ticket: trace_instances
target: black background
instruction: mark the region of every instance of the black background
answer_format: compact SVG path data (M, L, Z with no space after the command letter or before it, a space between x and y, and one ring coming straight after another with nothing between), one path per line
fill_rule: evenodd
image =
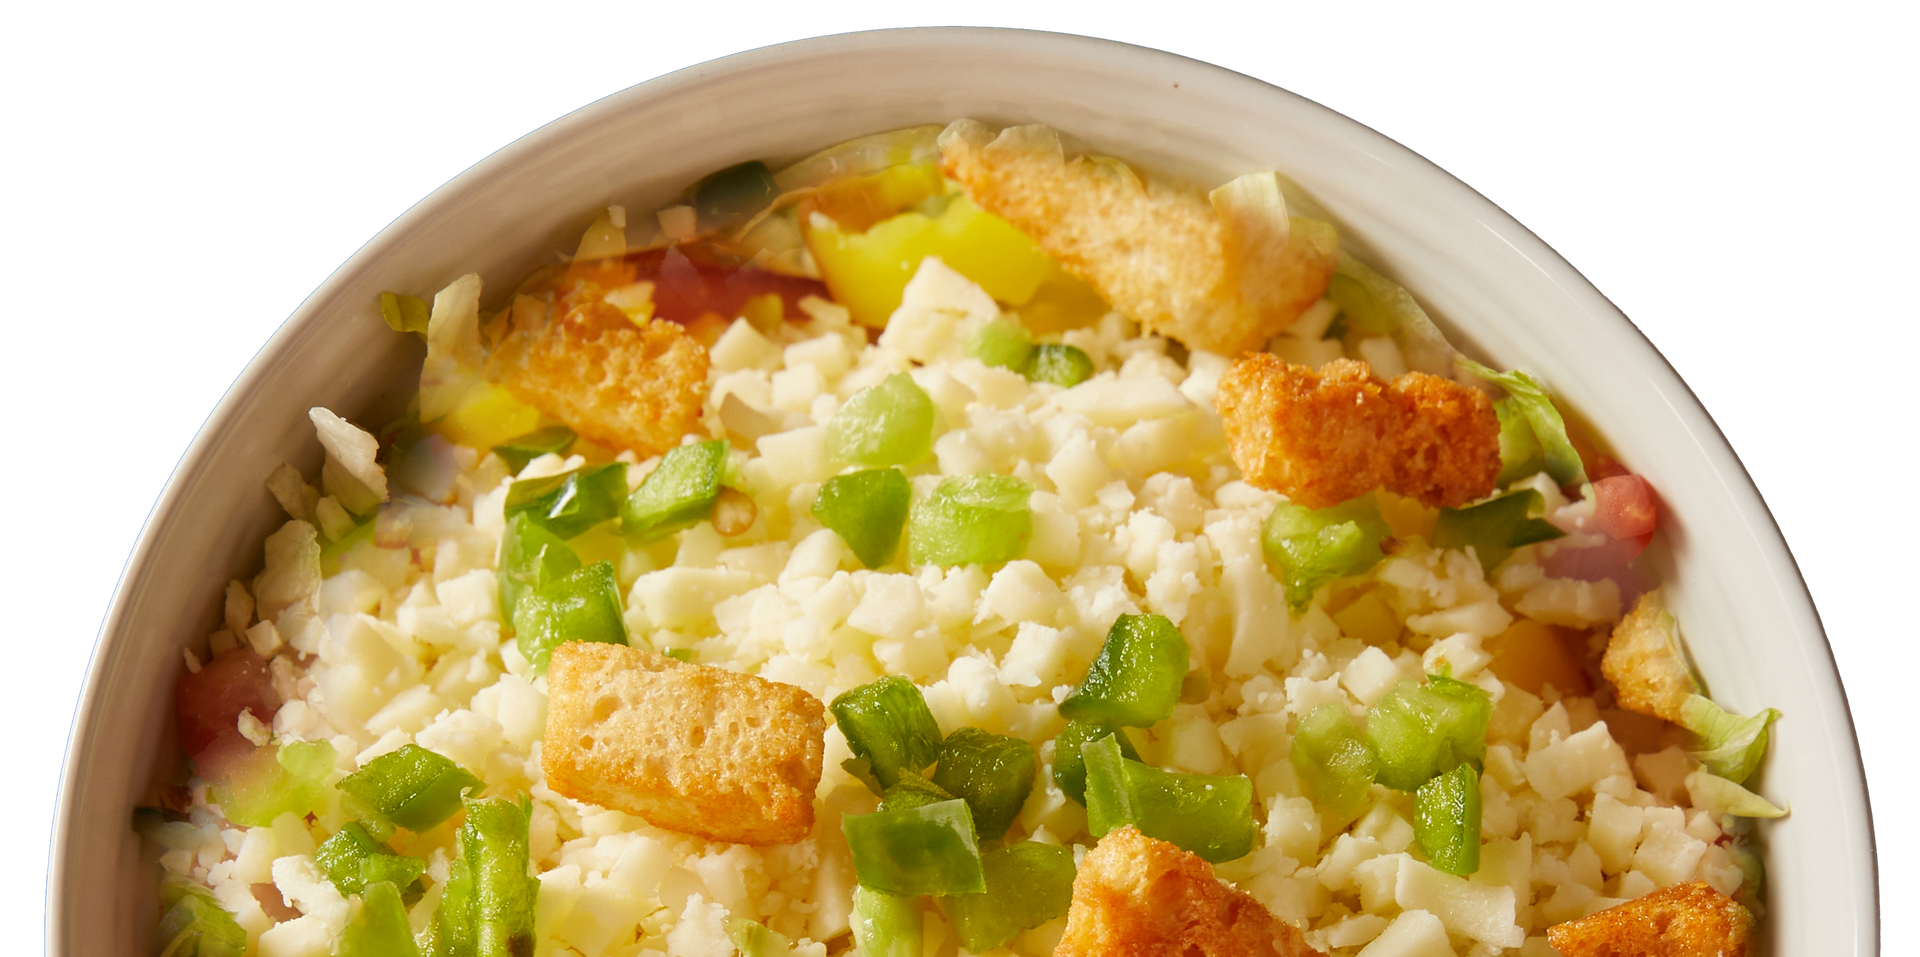
M334 267L407 206L495 148L579 105L671 68L765 42L820 33L830 25L669 29L616 24L612 12L556 9L476 35L381 23L356 31L239 43L210 37L151 48L135 41L94 64L114 93L58 120L49 163L101 163L102 176L53 168L52 225L86 247L132 250L110 263L41 251L80 270L44 299L52 336L85 350L90 404L116 462L82 478L84 548L65 550L76 599L42 629L70 710L93 634L141 521L202 419L268 335ZM1867 631L1856 571L1875 555L1860 517L1881 492L1836 486L1839 462L1867 465L1840 435L1864 414L1837 403L1821 375L1860 362L1860 335L1843 327L1858 300L1833 288L1845 241L1835 217L1862 187L1830 158L1844 121L1817 106L1827 92L1781 72L1770 49L1729 50L1708 36L1585 30L1518 41L1380 37L1357 11L1325 40L1279 27L1256 36L1237 25L1070 27L1190 54L1269 79L1380 129L1471 183L1570 258L1648 334L1714 413L1784 529L1846 666L1863 662L1844 642ZM1846 675L1859 704L1861 678ZM40 767L53 773L59 746Z

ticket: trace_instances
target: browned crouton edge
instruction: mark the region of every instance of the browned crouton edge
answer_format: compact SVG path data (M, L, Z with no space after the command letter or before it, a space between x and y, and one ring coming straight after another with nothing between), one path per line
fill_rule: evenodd
M813 800L822 772L825 709L818 699L796 687L718 668L680 662L646 650L611 644L574 642L555 649L548 669L549 714L540 758L548 786L564 796L637 815L657 826L717 841L758 845L789 843L805 837L813 827Z

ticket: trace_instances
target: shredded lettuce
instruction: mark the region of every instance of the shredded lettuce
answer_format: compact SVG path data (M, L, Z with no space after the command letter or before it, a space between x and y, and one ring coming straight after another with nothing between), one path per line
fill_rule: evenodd
M1736 784L1744 783L1757 767L1766 752L1769 725L1782 715L1777 709L1768 708L1746 717L1727 712L1708 698L1695 694L1683 703L1680 725L1695 735L1695 747L1691 753L1711 773Z
M1748 790L1740 784L1704 770L1698 770L1686 777L1685 784L1691 802L1695 807L1707 809L1717 817L1727 815L1752 818L1775 818L1787 816L1788 810L1776 806L1762 797Z
M1516 371L1501 373L1468 359L1458 358L1458 364L1474 374L1503 388L1513 404L1512 409L1520 413L1531 427L1545 460L1545 469L1556 483L1564 487L1583 484L1586 480L1583 462L1568 438L1563 418L1542 386L1524 372Z

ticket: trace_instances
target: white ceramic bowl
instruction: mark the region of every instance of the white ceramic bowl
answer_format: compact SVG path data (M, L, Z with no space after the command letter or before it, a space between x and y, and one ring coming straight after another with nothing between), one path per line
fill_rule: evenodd
M1715 698L1740 711L1781 708L1762 790L1793 805L1791 817L1762 827L1769 878L1766 937L1774 954L1870 955L1879 949L1874 846L1861 761L1834 661L1795 563L1752 482L1700 403L1641 333L1570 265L1499 208L1419 156L1350 119L1250 77L1157 51L1075 36L943 27L834 36L743 53L646 82L572 113L492 155L409 210L338 270L276 333L223 400L180 463L141 537L100 635L71 738L52 853L47 936L50 954L131 955L149 951L156 871L129 827L129 814L158 769L178 760L170 727L179 649L215 628L223 582L258 569L262 539L283 519L262 484L278 462L318 467L306 410L317 404L356 415L402 399L414 386L420 353L377 321L372 305L380 290L432 290L473 268L497 291L575 242L590 210L611 202L653 209L704 172L750 158L791 159L854 135L968 115L991 123L1046 122L1106 152L1207 184L1268 166L1286 171L1335 216L1346 241L1412 290L1463 348L1500 366L1521 365L1539 374L1661 492L1663 543L1652 555Z

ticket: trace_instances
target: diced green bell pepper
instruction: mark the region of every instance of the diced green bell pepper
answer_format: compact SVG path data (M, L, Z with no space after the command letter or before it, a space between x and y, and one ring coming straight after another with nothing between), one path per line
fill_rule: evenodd
M1049 383L1065 387L1072 387L1090 378L1094 370L1093 362L1086 352L1075 346L1055 343L1044 343L1036 347L1025 370L1027 378L1032 381Z
M1300 719L1292 744L1291 762L1308 794L1322 810L1345 816L1356 813L1364 803L1378 771L1379 761L1344 705L1330 702L1318 705Z
M510 472L516 474L535 458L548 454L564 454L576 441L578 435L565 425L553 425L523 434L493 447L492 452L506 464Z
M1549 522L1533 516L1544 510L1544 499L1538 491L1523 488L1462 509L1441 508L1432 530L1432 541L1435 547L1445 549L1463 549L1472 545L1485 573L1489 573L1521 546L1561 538L1565 533Z
M931 454L936 411L930 396L905 373L897 373L854 394L835 413L826 426L828 451L841 460L867 466L907 465L925 459Z
M981 893L986 889L972 819L965 801L956 799L922 806L842 817L843 830L850 848L859 885L896 895Z
M242 957L248 950L247 935L232 915L223 909L208 891L187 880L169 880L161 889L164 911L156 929L157 951L172 957Z
M518 515L508 521L502 542L499 564L498 585L502 617L511 624L522 597L582 567L580 559L565 541L526 515Z
M1170 842L1214 863L1237 859L1252 851L1257 829L1252 816L1253 784L1245 775L1221 776L1168 772L1123 757L1116 739L1107 737L1087 742L1081 750L1086 764L1086 801L1088 829L1097 838L1117 827L1132 826L1145 835Z
M467 819L457 833L457 852L435 920L434 957L527 957L533 953L538 880L530 875L529 813L522 801L498 798L467 803Z
M932 783L948 793L967 802L980 841L1001 840L1019 813L1034 785L1036 752L1025 740L964 726L948 735L941 748Z
M1430 779L1416 790L1415 831L1418 845L1434 868L1460 876L1469 876L1478 870L1480 859L1482 804L1479 774L1472 765L1463 763Z
M1432 674L1426 683L1403 681L1376 702L1367 713L1366 738L1380 762L1378 781L1392 788L1411 793L1433 777L1466 762L1478 768L1486 753L1486 733L1492 710L1491 695L1472 684Z
M371 760L335 785L343 792L392 823L419 832L435 827L458 810L464 793L485 787L483 781L443 755L410 743Z
M625 463L616 462L598 466L592 466L548 477L515 481L510 487L504 508L508 520L523 514L563 539L574 537L601 523L617 516L627 492Z
M628 638L622 614L617 576L611 561L601 561L572 572L521 597L512 619L520 652L526 657L536 675L544 673L553 650L565 642L591 642L627 644Z
M1024 373L1035 351L1035 345L1030 335L1018 323L1003 319L994 319L976 330L965 345L965 354L989 366L1003 368Z
M349 920L334 950L334 957L420 957L420 952L412 932L403 898L393 882L377 881L365 885L359 908Z
M1119 726L1108 722L1072 720L1054 740L1053 767L1054 781L1064 794L1078 803L1085 804L1086 770L1082 749L1085 743L1100 738L1115 736L1123 757L1138 761L1140 757L1131 740Z
M883 810L895 810L912 808L954 799L956 796L916 773L904 773L894 785L886 788L878 809Z
M891 895L856 884L850 918L851 929L859 954L863 957L923 957L923 911L917 897Z
M426 861L417 858L398 855L375 839L361 823L349 821L336 833L321 844L314 854L314 860L344 897L355 895L371 884L387 882L406 890L408 897L417 898L422 890L416 883L425 871Z
M773 931L757 921L737 916L729 916L726 922L727 935L741 957L787 957L791 952L792 942L783 935Z
M258 747L244 758L234 763L223 780L214 784L212 797L230 821L247 826L269 826L282 812L304 816L319 809L325 801L325 778L335 770L336 752L328 741L311 741Z
M838 534L867 568L877 568L890 562L898 550L902 531L909 513L911 489L904 473L897 468L878 468L837 476L823 483L811 509L813 515L826 527Z
M939 900L944 913L967 953L982 954L1007 944L1018 933L1066 914L1071 903L1076 869L1071 849L1027 840L985 853L981 858L986 888L983 893L944 897Z
M1177 704L1189 662L1189 646L1181 631L1162 615L1120 615L1110 629L1084 680L1059 705L1060 714L1070 720L1110 723L1123 726L1146 727L1168 718Z
M642 544L657 541L707 518L722 488L728 449L725 441L713 440L679 446L669 451L627 499L620 512L623 534Z
M1033 488L1020 479L991 472L944 479L928 498L914 505L911 512L910 553L913 563L947 567L970 564L994 564L1016 560L1024 554L1032 536L1032 519L1028 503Z
M883 789L893 787L908 775L916 775L937 760L944 740L919 688L902 676L887 676L840 694L829 707L855 758L868 760L871 772Z
M1370 493L1329 508L1311 509L1288 502L1278 503L1262 526L1262 548L1270 570L1285 585L1289 604L1297 611L1305 610L1318 588L1339 578L1364 573L1384 557L1380 544L1392 535Z

